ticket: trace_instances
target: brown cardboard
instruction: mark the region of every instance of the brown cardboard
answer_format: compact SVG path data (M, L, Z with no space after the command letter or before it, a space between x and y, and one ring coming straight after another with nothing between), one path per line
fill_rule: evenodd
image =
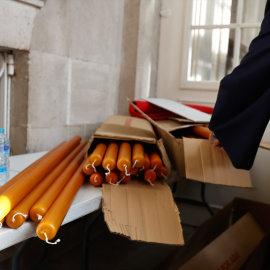
M113 115L108 118L92 135L89 141L89 147L88 154L98 142L106 140L116 140L139 141L144 143L159 150L164 164L167 169L168 175L166 181L156 180L153 186L143 181L132 180L126 184L113 185L103 184L103 196L102 209L104 213L105 220L111 232L124 235L133 240L161 243L166 244L183 245L184 243L181 224L178 210L169 187L167 184L171 182L171 169L169 160L163 143L163 139L157 139L152 126L147 120L123 115Z
M234 254L236 250L235 247L241 250L247 247L247 242L256 244L256 239L258 240L265 232L265 236L253 252L246 261L243 267L237 268L242 270L269 269L269 268L259 267L270 261L269 260L269 251L265 246L270 237L270 218L269 220L270 205L260 202L239 198L235 198L235 199L222 208L222 209L198 227L194 233L187 239L185 245L180 247L176 247L168 256L156 265L152 270L174 270L179 268L193 260L197 254L206 249L210 248L219 253L211 256L214 262L216 257L223 257L225 252L228 258L230 254ZM249 222L249 218L244 220L243 225L239 230L237 229L237 233L231 234L230 229L238 221L248 213L255 219ZM209 263L204 257L199 268L190 268L191 270L196 269L208 269ZM231 243L219 242L215 242L223 233L225 236L225 242L228 236ZM228 267L230 265L221 263L225 268L217 267L214 270L225 269L233 269L232 266ZM255 263L256 267L251 266ZM261 233L261 227L264 233ZM260 228L256 225L258 224ZM254 244L252 250L255 246Z
M184 242L178 209L175 203L170 189L164 181L160 181L156 182L154 187L139 181L133 181L125 185L114 186L110 185L103 185L103 204L102 208L104 213L104 217L110 231L130 237L131 240L136 240L166 244L177 245L184 245Z
M189 128L199 123L193 123L195 118L190 122L186 122L187 118L183 119L179 115L179 119L171 119L158 121L154 121L144 113L134 104L129 100L128 100L130 104L148 120L155 128L157 133L163 140L164 145L169 156L172 164L178 172L181 177L202 182L229 186L246 187L252 187L252 185L249 172L247 171L234 168L226 152L221 150L212 148L209 144L207 139L190 139L183 137L177 137L177 132L179 132ZM158 99L154 104L162 107L162 99ZM147 99L151 103L153 99ZM188 111L192 113L194 109ZM196 120L200 119L198 115ZM170 111L176 112L171 109Z
M236 270L240 268L262 240L265 234L263 230L252 216L252 215L248 213L244 216L207 246L194 256L194 257L181 267L180 266L179 270L191 270L195 269L208 270L212 270L227 269Z
M259 146L264 149L270 150L270 142L261 141L260 145Z

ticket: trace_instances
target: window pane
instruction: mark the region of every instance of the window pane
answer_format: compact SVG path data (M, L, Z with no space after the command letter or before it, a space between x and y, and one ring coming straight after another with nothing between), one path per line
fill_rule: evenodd
M248 51L249 47L249 46L251 42L258 34L260 30L259 28L243 28L241 32L241 36L240 53L239 55L240 59L238 60L241 60Z
M210 25L227 24L234 23L236 19L236 9L238 0L193 0L193 6L192 25Z
M191 32L192 39L191 42L191 46L189 58L188 79L190 81L218 81L221 79L232 70L233 48L233 43L230 37L234 37L234 30L226 29L196 29Z
M243 6L242 21L245 23L259 23L262 21L264 14L264 9L266 1L267 0L244 0Z

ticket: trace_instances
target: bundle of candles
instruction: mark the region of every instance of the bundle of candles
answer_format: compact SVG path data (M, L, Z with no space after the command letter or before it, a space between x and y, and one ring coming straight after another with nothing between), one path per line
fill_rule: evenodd
M39 223L36 230L37 236L41 239L47 241L54 238L62 223L69 209L76 194L85 180L85 175L82 170L83 165L85 161L85 154L87 150L87 145L86 141L82 141L80 136L74 136L70 141L63 142L14 177L0 188L0 219L3 225L4 221L10 228L18 228L30 217L34 221Z
M152 185L157 178L166 178L167 171L164 165L160 155L157 150L153 149L147 151L142 143L138 142L133 143L125 141L121 141L119 142L108 142L110 143L103 142L97 143L93 150L89 155L83 166L83 172L89 176L90 182L93 186L100 186L103 182L115 185L122 183L128 183L131 179L132 175L134 177L142 176L143 179Z

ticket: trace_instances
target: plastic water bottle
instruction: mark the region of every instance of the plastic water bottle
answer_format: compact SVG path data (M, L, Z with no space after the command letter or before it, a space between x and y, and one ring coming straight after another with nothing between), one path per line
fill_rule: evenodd
M8 180L7 171L7 157L4 150L5 144L6 138L5 140L4 130L2 129L0 129L0 186L4 185L7 181Z
M3 133L5 138L4 149L4 154L6 155L7 169L7 181L9 180L10 172L10 159L9 161L10 154L10 142L9 137L8 137Z

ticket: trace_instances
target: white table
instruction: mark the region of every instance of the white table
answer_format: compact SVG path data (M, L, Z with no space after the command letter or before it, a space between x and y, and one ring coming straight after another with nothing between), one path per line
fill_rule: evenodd
M63 225L79 218L93 212L101 207L102 191L103 189L91 186L89 182L86 182L80 189L75 198L62 224ZM0 230L0 250L4 249L32 237L36 236L36 230L37 224L29 219L20 227L14 230L10 228L5 224ZM35 161L47 152L41 152L37 153L34 153L22 155L10 156L10 178L14 177L17 174Z

